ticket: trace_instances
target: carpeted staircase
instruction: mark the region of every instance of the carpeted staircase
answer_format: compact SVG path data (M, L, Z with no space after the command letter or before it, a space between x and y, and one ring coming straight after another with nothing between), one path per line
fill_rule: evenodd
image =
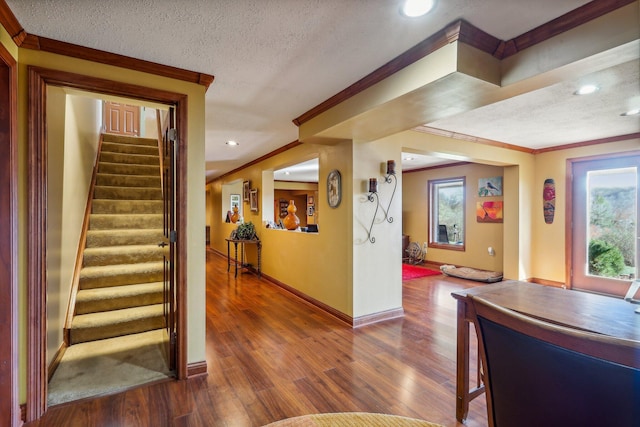
M157 140L104 134L101 148L88 230L80 275L74 315L69 332L69 345L164 328L163 305L163 264L162 249L157 244L162 241L163 205Z

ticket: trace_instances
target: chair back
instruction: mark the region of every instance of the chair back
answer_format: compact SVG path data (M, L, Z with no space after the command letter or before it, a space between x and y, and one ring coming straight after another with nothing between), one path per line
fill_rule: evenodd
M483 367L483 375L486 391L489 425L498 427L603 426L640 426L640 342L616 338L544 322L504 308L477 297L470 297L470 305L478 337L478 345Z

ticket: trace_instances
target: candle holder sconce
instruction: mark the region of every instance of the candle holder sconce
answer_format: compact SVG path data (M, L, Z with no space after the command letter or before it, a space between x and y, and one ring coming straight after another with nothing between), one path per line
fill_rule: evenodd
M378 185L376 178L369 178L369 192L366 199L370 202L375 202L376 208L372 220L371 224L367 233L367 238L371 243L375 243L375 237L372 236L371 233L379 207Z
M385 183L389 183L394 182L394 186L390 200L387 208L385 211L385 218L389 223L393 223L393 217L389 216L388 213L397 188L397 179L395 169L395 160L388 160L387 163L386 176L385 174L384 181Z
M384 183L394 183L393 191L386 210L383 207L384 213L384 219L389 223L393 223L393 217L388 215L397 187L397 179L395 169L395 160L388 160L386 166L386 173L384 176ZM375 238L371 234L373 226L374 225L378 210L380 206L380 200L378 192L378 182L377 178L370 178L369 181L367 200L376 203L376 207L368 232L367 238L371 243L375 243Z

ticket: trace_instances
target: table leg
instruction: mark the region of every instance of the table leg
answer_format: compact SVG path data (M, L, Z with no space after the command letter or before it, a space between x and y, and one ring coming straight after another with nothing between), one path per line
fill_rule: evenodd
M227 261L228 263L227 268L227 272L229 272L231 263L230 260L230 243L231 242L227 241Z
M235 276L237 279L238 266L237 255L238 243L236 242L234 242L234 251L235 269Z
M258 268L258 277L261 277L261 242L258 242L257 244Z
M245 268L245 246L244 242L242 242L240 243L241 247L241 256L240 265L241 271L242 273L242 269Z
M466 320L466 302L462 300L458 300L457 307L457 364L456 393L456 417L459 422L464 422L468 414L469 406L469 347L470 343L469 336L470 331L469 324Z

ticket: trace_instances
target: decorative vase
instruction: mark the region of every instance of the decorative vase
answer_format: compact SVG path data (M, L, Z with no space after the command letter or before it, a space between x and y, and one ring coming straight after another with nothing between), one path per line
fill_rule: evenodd
M543 211L544 219L546 224L552 224L554 220L555 208L555 201L556 197L555 192L555 183L554 179L547 179L544 181L543 194Z
M236 223L238 221L239 217L239 210L237 206L234 206L233 209L233 214L232 214L230 219L232 223Z
M284 227L288 230L294 230L298 228L300 222L299 218L295 214L297 210L295 205L294 200L290 200L287 210L288 214L283 220Z

